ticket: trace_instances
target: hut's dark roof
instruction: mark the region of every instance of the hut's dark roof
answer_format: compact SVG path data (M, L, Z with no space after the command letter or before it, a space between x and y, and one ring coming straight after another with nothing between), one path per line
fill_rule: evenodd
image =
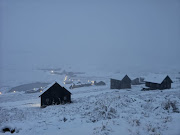
M171 81L172 83L172 81L169 76L167 75L153 74L149 74L146 78L145 76L145 80L143 81L148 82L161 84L166 77L169 77L169 78Z
M117 75L113 75L111 78L115 80L121 80L125 77L128 76L130 78L127 74L115 74Z
M65 88L63 87L59 84L60 83L54 82L50 84L45 87L45 89L43 89L43 93L40 93L42 94L38 96L40 97L48 90L56 84L60 86L61 88L65 90L70 94L72 93L70 92Z

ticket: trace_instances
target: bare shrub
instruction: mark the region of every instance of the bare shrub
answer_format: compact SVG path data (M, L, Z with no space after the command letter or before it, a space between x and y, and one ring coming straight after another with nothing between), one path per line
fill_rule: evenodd
M94 128L94 130L93 134L102 135L108 135L111 133L109 132L113 130L108 126L108 122L105 123L102 123L100 127L98 127Z
M140 126L140 120L136 119L133 120L133 125L136 126Z
M111 107L111 103L109 101L105 101L101 100L100 101L96 101L95 104L95 106L92 111L86 112L85 116L86 115L89 115L90 116L90 120L93 122L100 121L98 120L103 120L112 119L117 117L117 113L116 109L112 106Z
M175 101L168 100L162 104L164 110L167 110L169 112L179 113L179 110L177 106L177 102Z

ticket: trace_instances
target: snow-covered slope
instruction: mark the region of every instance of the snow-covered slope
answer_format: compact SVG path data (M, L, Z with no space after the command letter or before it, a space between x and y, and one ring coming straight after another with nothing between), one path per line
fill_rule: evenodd
M113 76L113 74L104 74L98 75L92 74L88 75L87 74L76 77L82 80L100 80L105 81L106 85L104 86L96 86L79 88L71 90L73 103L69 104L49 106L45 108L40 108L40 98L38 97L40 93L27 94L23 92L9 93L2 93L0 96L0 130L5 127L15 128L17 134L21 135L28 134L26 135L39 134L45 135L56 134L74 135L78 134L97 135L105 135L103 134L118 135L120 134L125 135L179 135L180 131L179 127L180 123L180 81L175 79L175 74L172 81L174 81L172 89L162 91L158 90L150 91L141 91L143 85L136 86L132 86L132 89L120 90L111 90L109 87L109 76ZM4 133L0 132L0 134L11 134L7 132ZM68 89L68 84L64 86Z

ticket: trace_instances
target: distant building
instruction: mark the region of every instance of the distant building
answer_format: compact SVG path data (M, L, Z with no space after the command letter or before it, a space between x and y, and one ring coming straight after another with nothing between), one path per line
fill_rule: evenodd
M122 77L118 77L122 80L112 79L111 77L110 84L111 82L110 87L112 89L127 89L131 88L131 79L126 75Z
M98 82L94 81L94 85L99 86L106 85L106 83L102 81Z
M149 87L149 90L154 90L159 89L161 90L166 89L170 89L171 87L171 83L173 83L173 82L169 76L167 75L148 75L150 76L146 77L144 81L145 81L146 88L147 87Z
M41 97L41 107L43 107L51 105L60 104L71 103L71 93L63 87L62 87L56 82L50 85L45 89L44 88L44 92L38 97Z
M87 83L81 84L82 83L78 84L73 84L68 88L71 89L83 87L87 87L92 86L92 83Z
M132 80L131 79L131 84L134 85L140 85L145 83L144 80L144 78L139 77L141 78L136 78Z
M73 83L69 88L70 89L78 88L83 87L96 86L101 86L106 85L105 82L101 81L100 82L92 81L87 83L81 84L83 83L79 82L76 84Z

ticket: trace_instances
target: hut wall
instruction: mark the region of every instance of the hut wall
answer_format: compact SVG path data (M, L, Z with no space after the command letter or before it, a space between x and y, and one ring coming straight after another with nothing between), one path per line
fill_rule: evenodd
M119 80L111 79L111 87L109 88L114 89L121 89L121 81Z
M124 76L126 77L122 79L121 83L121 87L122 89L131 88L131 81L129 77L128 76Z
M121 89L131 88L131 83L123 82L121 82Z
M42 95L41 96L41 106L46 106L50 105L59 104L70 102L71 102L71 94L68 92L63 88L59 87L60 88L54 87L52 88L51 88Z

